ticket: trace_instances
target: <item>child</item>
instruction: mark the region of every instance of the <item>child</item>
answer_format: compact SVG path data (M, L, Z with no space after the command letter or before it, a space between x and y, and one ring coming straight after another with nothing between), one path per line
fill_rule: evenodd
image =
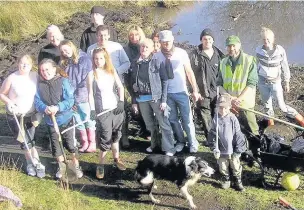
M74 88L75 103L73 107L76 124L86 120L89 120L89 121L84 124L77 127L80 133L81 142L82 146L79 150L81 152L96 152L95 129L95 121L90 120L90 107L88 101L88 93L86 83L86 79L88 74L92 69L92 62L90 57L85 53L77 49L75 45L71 41L67 40L62 40L59 47L61 54L61 64L67 74L68 74L70 82L71 82Z
M230 95L224 94L219 97L218 104L218 113L213 120L211 129L208 136L208 141L210 144L219 165L220 172L224 177L224 181L221 186L224 189L229 189L231 182L230 172L229 168L231 168L232 173L236 181L236 189L240 191L244 191L241 179L242 167L240 163L240 159L241 153L246 150L246 141L245 137L241 131L240 126L238 120L234 114L230 112L231 104L231 100ZM218 116L218 142L216 142L216 136L217 116Z
M124 118L124 89L117 73L112 64L108 52L103 48L97 48L93 50L93 70L88 75L87 81L89 97L89 102L91 110L91 120L96 120L100 143L100 151L99 164L96 170L96 176L99 180L104 178L104 160L108 150L112 150L115 165L116 165L119 170L126 170L126 166L124 164L119 158L119 141L122 135L122 125ZM119 99L117 100L114 90L114 85L118 86L117 87ZM111 109L111 111L97 117L95 116L103 111Z
M45 167L40 162L38 153L35 147L35 143L34 139L35 129L38 125L40 116L35 110L34 103L34 97L36 92L37 80L37 72L31 71L33 66L33 60L30 55L23 55L19 61L18 70L7 77L3 83L0 90L0 98L6 105L7 118L8 124L10 128L14 135L20 143L22 151L24 150L25 157L27 164L27 174L31 176L36 176L40 178L45 177ZM21 129L26 126L26 135L24 132L23 136L18 135L20 132L15 119L14 115L18 117L19 125L20 123ZM23 137L26 137L27 143L29 150L26 150L26 146Z
M55 177L59 179L63 177L62 173L65 169L65 164L63 164L64 159L63 154L58 139L59 137L54 128L54 126L50 115L55 115L58 126L60 131L61 131L68 127L73 126L73 114L72 107L74 104L74 92L72 87L63 70L59 69L54 61L50 59L43 59L39 65L39 71L40 77L38 81L38 85L37 92L35 96L35 104L37 111L45 114L45 121L48 126L48 130L50 135L52 149L52 153L53 157L56 157L59 166ZM74 140L74 130L72 129L62 135L63 144L66 148L73 156L72 160L75 165L77 177L80 178L83 176L83 172L79 166L79 162L76 156L77 149Z

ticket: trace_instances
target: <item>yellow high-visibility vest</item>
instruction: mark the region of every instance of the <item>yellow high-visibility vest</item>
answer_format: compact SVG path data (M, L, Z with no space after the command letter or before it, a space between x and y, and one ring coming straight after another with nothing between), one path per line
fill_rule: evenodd
M242 55L241 55L239 64L236 65L235 70L233 73L232 70L231 65L227 64L229 57L225 57L225 58L221 60L220 67L220 72L222 76L223 82L223 87L227 92L228 93L233 96L238 97L246 87L247 85L247 81L249 73L250 67L255 60L255 58L242 52ZM255 105L256 88L254 88L252 92L247 94L241 102L241 106L247 108L253 108Z

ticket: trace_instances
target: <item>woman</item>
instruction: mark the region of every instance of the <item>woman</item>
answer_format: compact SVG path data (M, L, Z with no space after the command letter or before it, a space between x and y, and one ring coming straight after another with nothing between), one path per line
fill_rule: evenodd
M119 158L119 141L122 135L122 125L124 118L124 89L117 73L112 64L109 56L107 52L104 48L96 48L93 52L93 70L89 73L87 81L89 96L89 102L91 110L91 118L92 120L96 119L100 142L100 151L99 164L96 170L96 176L99 180L104 178L104 160L108 150L112 150L115 165L116 165L119 170L126 170L126 166L124 164ZM118 86L117 87L119 99L117 100L114 90L114 85ZM112 110L97 117L95 116L105 110Z
M72 108L74 104L74 92L73 88L70 83L65 72L57 66L53 60L49 59L45 59L40 62L39 67L39 74L40 76L38 80L37 91L35 98L35 106L38 112L43 113L45 121L47 125L51 141L52 150L52 154L57 160L59 166L56 174L56 178L60 179L65 168L63 153L60 146L59 141L59 137L55 130L51 117L52 114L56 117L56 121L59 127L60 132L65 129L69 127L73 126L73 113ZM84 175L79 165L79 162L76 156L77 149L75 145L74 136L74 130L72 129L62 134L62 138L63 144L68 151L72 154L72 160L75 166L77 177L80 178Z
M169 156L173 156L175 152L173 134L167 115L168 108L166 103L167 99L167 94L168 82L167 78L163 73L158 71L159 64L156 59L152 59L154 44L151 39L145 39L140 46L140 55L139 59L131 64L131 78L132 89L131 93L132 99L132 106L135 113L138 112L138 102L141 114L148 129L151 133L151 146L146 149L147 152L151 153L155 147L160 146L165 153ZM162 134L161 146L158 139L159 134L158 125L161 127Z
M128 37L128 43L124 48L125 51L131 63L137 61L140 55L140 45L141 41L145 39L145 35L143 31L139 26L135 25L131 25L129 28ZM136 114L133 116L136 121L138 121L140 127L140 131L137 135L148 139L149 141L151 135L149 131L148 131L142 118L140 114ZM131 80L128 78L130 75L126 76L125 77L125 82L128 92L130 92L132 87L130 86L132 85L127 82ZM128 122L127 121L126 119L126 125Z
M25 157L27 164L27 174L31 176L36 176L40 178L45 177L45 167L41 164L38 153L35 147L34 137L35 131L35 127L37 127L39 123L39 115L36 113L34 105L34 97L36 92L37 80L37 72L31 71L33 66L33 60L30 55L23 55L18 62L18 70L7 77L3 83L0 90L0 98L6 105L7 120L10 128L14 135L21 144L21 149L24 150ZM22 136L15 120L14 115L18 116L22 130L24 124L27 130ZM27 150L23 137L27 138L26 139L29 150Z
M287 59L286 53L283 47L275 43L274 34L269 28L263 28L261 33L263 40L263 45L256 48L256 52L258 61L258 73L259 79L258 86L261 96L262 102L266 109L267 115L273 116L274 112L272 104L272 100L274 99L278 105L282 112L283 112L289 117L296 119L301 126L304 127L304 120L303 116L298 113L295 109L285 104L283 93L283 89L281 84L282 80L281 75L283 76L284 90L287 94L290 90L289 85L290 75L290 71ZM273 120L269 120L269 126L274 124Z
M87 75L92 69L92 63L91 59L87 54L82 51L77 49L75 45L69 40L63 40L60 44L59 48L61 53L61 65L65 71L68 75L69 79L73 86L74 90L75 103L73 107L76 124L89 119L89 121L77 127L80 133L81 142L82 146L79 150L81 152L96 152L95 129L95 122L90 120L90 114L90 108L88 100L88 93L86 83Z

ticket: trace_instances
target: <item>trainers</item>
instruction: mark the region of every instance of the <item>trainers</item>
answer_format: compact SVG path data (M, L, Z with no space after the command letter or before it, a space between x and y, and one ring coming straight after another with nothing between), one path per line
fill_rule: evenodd
M83 176L83 172L80 166L75 166L77 178L82 178Z
M153 152L152 148L150 147L149 146L146 150L146 152L151 153Z
M27 168L26 170L28 175L31 176L36 176L36 170L33 164L29 164L28 163Z
M194 147L190 147L190 153L197 153L198 149Z
M177 144L175 148L176 152L181 152L183 150L184 146L184 144Z
M223 189L227 189L230 188L231 184L231 182L229 181L224 181L221 185L222 190Z
M242 192L246 190L245 189L241 181L236 181L235 186L236 190L237 190Z
M104 177L104 166L102 165L98 165L96 169L96 178L99 179L103 179Z
M63 174L66 170L66 166L63 162L59 162L58 164L59 166L57 170L56 177L57 179L61 179L63 175Z
M36 166L36 174L38 178L44 178L45 176L45 166L40 163L39 162Z
M124 164L120 159L116 159L115 161L114 159L114 163L118 169L122 171L126 170L126 166Z
M165 155L170 156L174 156L175 153L170 151L169 151L165 153L167 154Z

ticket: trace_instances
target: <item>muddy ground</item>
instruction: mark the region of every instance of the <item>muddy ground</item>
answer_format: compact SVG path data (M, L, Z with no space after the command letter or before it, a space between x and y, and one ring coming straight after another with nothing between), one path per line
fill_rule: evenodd
M95 178L95 163L83 163L86 176L80 182L73 185L74 189L79 190L91 196L97 196L103 199L108 199L127 200L133 202L138 202L149 203L148 197L144 192L133 180L133 169L129 169L124 173L119 173L109 164L106 169L110 171L104 182L98 182ZM39 50L48 43L43 33L28 40L25 40L19 43L12 43L5 41L0 41L1 46L7 46L0 56L0 64L1 68L0 75L0 83L15 69L17 58L25 53L29 53L37 57ZM89 14L77 13L65 24L59 26L66 38L71 40L78 45L82 32L89 26L90 20ZM178 190L168 182L161 182L163 186L158 191L156 195L164 201L162 205L155 206L155 209L184 209L189 208L187 204L178 194ZM287 103L293 106L303 114L303 101L296 99L302 94L304 94L304 68L292 67L291 92L285 96ZM115 23L129 23L132 16L137 15L145 19L149 20L148 11L130 10L120 11L111 11L105 20L111 25ZM135 140L131 140L133 149L122 154L126 159L128 165L134 168L138 160L143 158L145 149L149 144L148 142ZM219 204L217 196L209 196L208 199L200 199L200 197L207 197L201 192L195 195L195 202L199 207L199 209L233 209L230 207ZM296 130L279 124L272 128L273 131L283 135L290 139L298 134ZM41 140L39 144L41 150L49 154L46 144L47 140L44 134L46 130L42 127L38 132L39 139ZM11 135L6 124L5 115L0 115L0 136L6 136ZM19 150L17 145L11 145L11 142L0 142L6 144L12 149L12 153ZM56 167L54 163L50 165L47 172L50 174L55 174ZM125 42L125 31L118 31L121 42ZM206 182L218 187L218 182L208 180L210 181ZM258 100L257 110L262 110ZM287 119L278 112L280 119ZM188 50L192 48L184 45L180 45ZM272 205L273 209L279 209L278 205ZM203 156L209 156L210 160L213 158L207 153ZM202 137L198 132L198 137L201 141ZM49 155L45 155L47 159L52 159ZM134 125L134 130L133 135L136 131L136 125ZM152 23L148 21L144 24ZM93 158L97 158L96 154Z

